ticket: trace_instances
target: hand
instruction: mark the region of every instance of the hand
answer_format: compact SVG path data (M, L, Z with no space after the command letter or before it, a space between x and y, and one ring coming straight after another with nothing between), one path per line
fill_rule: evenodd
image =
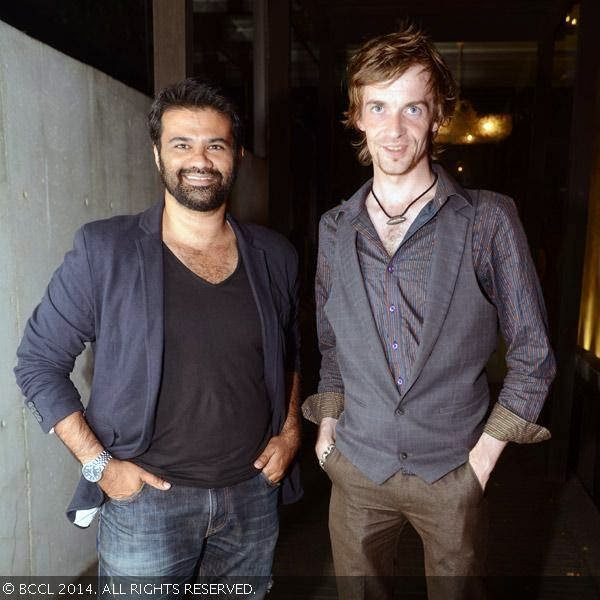
M144 483L161 490L168 490L171 486L169 483L145 470L131 462L119 460L113 457L108 463L98 484L110 499L122 500L132 496L141 488Z
M499 457L507 442L498 440L486 433L483 433L478 441L469 454L469 461L478 479L483 490L485 490L486 485Z
M282 479L292 461L300 446L300 438L296 431L288 433L282 433L271 438L262 453L254 463L254 467L261 470L271 483L276 484Z
M317 442L316 441L315 450L318 460L322 459L324 453L331 444L335 444L336 437L335 432L338 419L326 417L321 420L319 427Z

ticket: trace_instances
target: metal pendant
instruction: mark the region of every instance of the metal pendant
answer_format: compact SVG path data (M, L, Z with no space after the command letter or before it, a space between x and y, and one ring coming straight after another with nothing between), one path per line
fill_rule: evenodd
M402 216L394 216L387 221L387 225L396 225L402 223L406 221L406 217Z

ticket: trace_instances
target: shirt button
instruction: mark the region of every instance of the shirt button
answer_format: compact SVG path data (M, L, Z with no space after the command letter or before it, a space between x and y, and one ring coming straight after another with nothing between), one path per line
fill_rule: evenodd
M394 267L392 266L388 266L387 269L388 272L390 273L394 272Z
M392 348L395 350L397 350L399 346L397 342L395 340L392 344Z
M389 311L393 313L396 309L395 305L391 305L389 308Z
M402 384L403 386L404 381L402 377L399 377L396 381L397 385L401 386Z
M404 460L408 458L408 454L406 452L402 452L400 455L401 459Z
M404 415L405 412L403 408L399 407L395 409L395 414L400 415Z

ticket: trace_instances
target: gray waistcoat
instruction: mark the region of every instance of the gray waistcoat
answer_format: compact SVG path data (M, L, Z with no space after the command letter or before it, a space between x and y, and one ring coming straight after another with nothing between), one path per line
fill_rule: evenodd
M342 212L338 221L332 287L324 310L336 336L336 354L344 385L345 407L337 426L337 446L348 459L374 482L381 483L401 469L414 473L431 483L466 461L469 452L481 434L489 404L489 392L484 368L497 343L497 311L481 292L474 271L472 252L472 229L475 207L463 198L452 195L436 216L436 236L427 290L427 299L419 349L401 392L397 387L388 366L364 286L356 249L356 231L347 215Z

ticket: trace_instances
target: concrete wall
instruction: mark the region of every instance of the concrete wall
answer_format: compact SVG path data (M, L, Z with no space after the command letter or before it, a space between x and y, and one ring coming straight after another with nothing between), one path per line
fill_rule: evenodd
M54 435L44 435L33 417L25 410L12 373L16 349L28 316L40 299L51 274L71 246L74 231L84 222L122 213L139 212L158 198L159 188L144 120L150 99L91 68L65 56L0 22L0 391L0 574L77 576L95 561L95 527L79 531L63 515L80 472L77 464ZM80 356L74 378L84 398L87 394L91 360L87 352Z

